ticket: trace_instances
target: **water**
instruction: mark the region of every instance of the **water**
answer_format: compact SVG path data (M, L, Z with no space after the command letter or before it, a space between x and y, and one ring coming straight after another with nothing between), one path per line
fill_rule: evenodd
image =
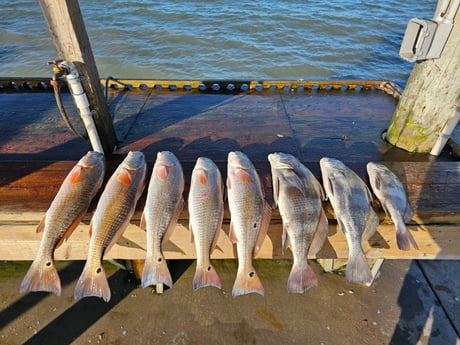
M165 79L275 79L284 80L388 79L404 87L413 65L399 58L399 48L408 20L413 17L432 18L436 7L436 1L399 0L379 1L346 0L334 2L321 0L313 1L298 0L280 1L257 0L247 1L164 1L80 0L81 9L101 77ZM0 76L49 77L52 71L45 63L57 57L37 0L10 1L0 0L2 10L0 20Z

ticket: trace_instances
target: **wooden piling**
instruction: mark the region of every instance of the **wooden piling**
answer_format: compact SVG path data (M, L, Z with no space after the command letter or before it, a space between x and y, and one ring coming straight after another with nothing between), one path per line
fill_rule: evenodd
M94 110L94 121L105 152L108 153L113 151L117 142L107 103L100 82L100 80L95 61L80 9L78 1L74 0L39 0L44 16L48 24L51 37L52 37L59 59L65 60L73 63L76 67L81 77L82 84L89 101L92 110Z
M457 103L460 93L460 11L458 10L454 20L454 25L440 58L416 63L408 80L407 85L398 104L387 132L386 137L391 144L411 152L430 152L434 146L445 126L456 117Z

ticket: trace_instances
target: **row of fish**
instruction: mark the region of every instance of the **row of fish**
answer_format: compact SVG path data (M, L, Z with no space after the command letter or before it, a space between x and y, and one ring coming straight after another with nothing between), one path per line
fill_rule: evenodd
M322 204L328 197L335 212L339 226L347 238L349 250L346 278L352 282L369 282L372 277L360 241L370 239L380 222L371 205L372 196L366 184L350 169L336 159L322 158L320 162L324 189L311 172L293 156L285 153L273 153L268 156L272 171L274 198L274 205L270 206L265 199L264 190L257 172L249 158L240 151L229 152L226 185L231 219L229 237L237 247L238 269L232 292L233 296L254 293L264 294L264 289L251 260L259 252L269 226L273 206L278 207L283 223L282 245L283 251L289 247L293 255L293 263L287 284L289 292L300 293L318 284L316 275L308 265L307 254L317 254L327 237L328 223ZM142 152L130 152L108 181L98 203L90 223L90 241L87 261L76 286L74 295L76 299L88 296L98 296L109 302L111 294L102 263L103 256L115 244L129 224L139 198L145 189L146 165ZM91 200L102 185L105 167L103 154L90 151L77 164L67 176L37 230L44 232L38 253L20 287L21 292L48 291L60 296L61 286L53 259L54 250L70 235L86 212ZM162 243L168 240L185 205L183 197L184 176L180 162L171 152L164 151L157 154L147 192L147 198L141 221L141 228L146 230L146 256L142 279L142 287L160 284L172 287L172 280L162 249ZM217 243L217 237L222 224L224 208L224 188L222 176L216 165L209 158L198 158L192 173L188 202L190 235L195 244L197 261L193 285L195 289L207 286L221 288L222 283L210 260L210 256ZM389 169L379 163L369 163L367 167L372 189L395 224L399 249L408 250L411 244L416 248L416 243L404 223L413 217L402 184Z

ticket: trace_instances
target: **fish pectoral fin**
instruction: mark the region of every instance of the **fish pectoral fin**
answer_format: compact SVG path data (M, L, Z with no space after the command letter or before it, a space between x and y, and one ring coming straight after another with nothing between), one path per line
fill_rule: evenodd
M85 209L77 216L59 241L56 246L56 248L60 247L71 235L76 228L80 223L86 213L87 210Z
M207 172L203 170L201 170L198 174L198 180L202 185L206 185L207 181Z
M93 229L93 223L91 219L88 231L89 232L89 236L90 238L92 237Z
M43 232L45 227L46 221L46 213L41 220L38 226L37 225L36 233L38 233Z
M140 223L140 228L145 231L146 229L146 219L145 212L142 212Z
M193 225L189 224L189 239L191 243L194 243L194 236L192 228L192 226Z
M169 173L169 167L165 165L160 165L157 172L157 177L161 180L165 180L167 177Z
M263 213L262 216L261 223L259 229L253 252L253 256L256 257L259 252L265 239L269 227L272 214L272 209L267 202L264 201Z
M316 256L323 246L328 234L328 220L326 216L325 212L321 207L321 210L316 230L309 248L308 254L314 256Z
M273 197L274 201L273 204L273 208L276 208L278 204L279 192L279 179L276 175L276 174L272 172L272 176L273 176L272 180L273 188Z
M132 184L132 178L131 174L126 170L124 169L120 171L117 176L117 180L122 184L128 186Z

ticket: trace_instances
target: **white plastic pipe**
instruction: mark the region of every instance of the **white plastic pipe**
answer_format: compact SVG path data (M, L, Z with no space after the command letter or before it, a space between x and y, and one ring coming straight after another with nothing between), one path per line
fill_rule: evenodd
M91 144L94 151L104 153L103 147L98 134L96 127L94 123L92 112L89 104L88 99L83 89L78 72L74 65L71 63L63 61L58 66L64 68L69 72L66 76L67 81L72 95L75 103L79 111L81 117L83 121Z
M453 131L457 125L460 119L460 103L457 103L456 108L456 110L453 117L452 117L447 121L442 130L439 134L438 138L431 151L430 154L435 156L439 156L447 141L450 137Z

